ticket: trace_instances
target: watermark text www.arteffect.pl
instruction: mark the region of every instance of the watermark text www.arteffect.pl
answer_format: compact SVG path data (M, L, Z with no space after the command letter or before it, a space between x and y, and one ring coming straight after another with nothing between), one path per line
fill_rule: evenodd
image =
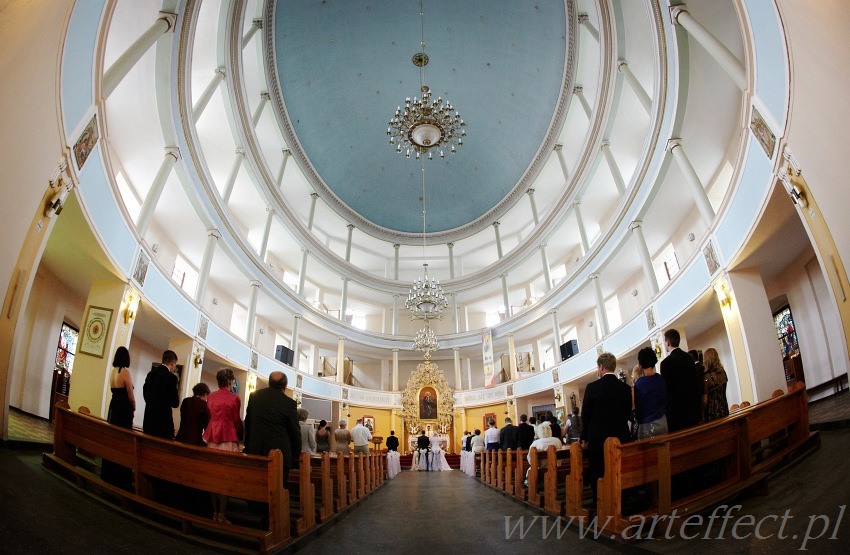
M613 517L601 518L597 516L590 518L545 516L519 517L505 516L505 540L530 538L561 539L568 530L577 532L579 539L596 539L605 538L631 541L652 539L715 540L779 539L795 546L797 550L807 551L812 540L838 540L846 505L838 506L834 514L823 514L796 516L788 509L781 513L758 516L741 512L742 505L719 505L709 514L679 515L675 509L668 515L636 515L628 518L630 523L617 537L605 532Z

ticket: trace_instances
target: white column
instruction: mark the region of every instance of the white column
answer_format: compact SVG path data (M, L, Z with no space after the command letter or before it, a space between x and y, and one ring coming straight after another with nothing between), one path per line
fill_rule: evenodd
M209 275L217 241L220 237L220 233L215 229L209 229L207 242L201 264L199 269L199 273L195 296L195 302L202 307L206 289L209 279Z
M309 250L301 248L302 256L299 275L299 279L297 292L300 296L304 297L304 291L306 284L307 265L309 256Z
M242 48L244 49L254 36L258 30L262 29L263 25L262 19L258 18L252 21L252 25L250 29L243 35L242 40Z
M704 27L695 20L684 6L670 6L670 12L673 23L678 24L688 32L718 63L741 90L745 90L747 86L747 79L745 67L732 53L732 52Z
M461 362L459 352L459 347L453 347L453 356L455 375L456 390L462 389L462 383Z
M553 285L552 282L550 269L548 257L546 249L547 245L548 244L544 243L539 246L539 248L541 255L542 266L545 285L545 291L550 291Z
M398 335L399 323L399 294L394 294L393 297L392 327L392 331L393 335Z
M467 389L472 389L472 374L471 361L470 357L465 359L467 373L468 385Z
M225 67L219 67L215 69L214 75L210 82L200 96L193 107L193 118L196 122L200 117L206 108L213 95L225 76Z
M341 336L338 337L337 364L336 383L344 383L344 376L345 366L344 359L345 351L344 346L345 338Z
M672 154L692 191L693 196L700 214L703 219L706 226L710 228L715 216L714 210L710 202L704 187L697 174L685 153L680 139L671 139L668 143L667 147L668 151Z
M343 282L341 296L340 319L344 322L346 321L347 301L348 291L348 287L349 277L342 277Z
M650 292L653 296L658 293L659 289L651 258L642 230L642 221L634 221L630 224L630 228L635 239L636 244L640 257L645 278L649 286Z
M589 242L586 230L581 211L581 199L574 201L573 207L577 222L583 250L583 255L589 251Z
M552 323L552 327L554 342L554 347L556 353L561 344L561 333L557 317L557 310L554 309L549 311L551 317ZM555 357L556 362L558 357Z
M261 100L255 111L254 115L252 117L252 127L256 128L263 111L266 105L270 99L270 95L266 90L261 93Z
M275 212L270 206L266 208L267 213L267 217L265 225L262 239L259 251L259 256L262 261L264 261L267 253L269 239L270 235L271 227L274 218Z
M499 230L500 222L496 220L492 225L494 229L497 252L498 257L501 259L503 255L502 245Z
M600 337L606 336L609 332L609 325L605 308L599 273L595 273L588 276L593 285L599 321Z
M516 351L514 338L513 334L508 334L509 358L509 362L510 374L511 380L515 381L519 378L518 374L518 370L516 360Z
M453 322L453 333L459 333L459 321L457 301L457 293L451 293L452 316Z
M299 323L301 318L301 314L293 314L293 323L292 334L291 349L294 353L294 359L293 368L297 369L298 367L299 356L298 352L299 334Z
M627 62L621 59L618 63L618 69L623 75L627 83L628 83L647 113L650 114L652 102L649 96L628 66Z
M308 218L308 230L312 230L313 226L316 208L317 201L319 194L314 192L310 194L311 198L311 205Z
M511 316L511 309L508 292L507 278L507 274L502 274L501 277L503 300L505 311L505 317L508 318Z
M104 73L101 88L101 94L103 98L108 98L123 79L160 36L172 30L176 22L176 14L163 12L159 12L159 17L139 38L128 47Z
M599 33L598 31L589 20L589 17L587 13L578 13L578 22L585 27L594 39L599 43L600 39Z
M167 147L165 157L154 179L141 207L136 224L137 231L140 236L144 237L154 212L164 189L164 187L172 169L177 161L180 157L180 151L175 147Z
M454 258L453 250L454 244L452 241L447 243L449 258L449 265L450 279L453 279L455 277Z
M583 86L578 85L574 87L573 92L579 100L588 120L591 120L591 116L592 112L591 108L586 98L583 94Z
M227 205L232 194L236 179L241 168L245 153L244 149L238 148L234 151L236 155L229 172L222 194L222 198L223 204Z
M529 188L526 192L528 196L532 213L533 221L535 226L539 225L539 220L537 208L536 203L534 198L534 194L535 190L533 188ZM560 146L559 144L555 147Z
M259 281L251 281L251 288L249 302L245 340L252 345L254 344L254 332L256 325L256 309L260 285Z
M553 147L559 162L565 182L569 182L569 174L565 158L563 152L563 144L557 144Z
M394 251L394 263L393 278L398 281L399 277L399 252L400 244L397 243L393 245Z
M348 230L346 246L345 261L350 262L352 243L353 232L355 227L354 224L349 224L346 225Z
M399 348L392 348L392 391L398 391L399 389Z
M606 141L601 144L601 148L610 170L619 194L622 195L625 193L626 187L623 177L610 149L610 142Z
M280 168L276 177L276 182L278 189L282 190L283 180L284 175L288 160L291 156L291 149L282 149L283 157Z

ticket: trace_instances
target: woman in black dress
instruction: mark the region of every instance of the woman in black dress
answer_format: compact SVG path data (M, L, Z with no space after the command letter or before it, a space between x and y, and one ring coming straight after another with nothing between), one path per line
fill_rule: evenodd
M132 377L129 371L130 361L129 353L126 347L117 347L112 364L112 369L109 380L112 396L108 411L107 421L111 424L125 428L131 429L133 424L133 416L135 409L135 400L133 389ZM107 482L127 490L132 490L132 470L107 460L102 460L101 478Z

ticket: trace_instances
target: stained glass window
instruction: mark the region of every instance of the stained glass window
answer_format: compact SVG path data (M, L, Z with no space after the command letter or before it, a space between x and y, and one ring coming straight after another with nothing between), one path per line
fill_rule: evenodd
M794 356L799 354L799 346L795 327L789 305L774 313L774 321L778 336L781 353L784 358Z
M60 332L60 336L56 354L55 364L58 368L62 368L72 372L79 331L67 324L63 322Z

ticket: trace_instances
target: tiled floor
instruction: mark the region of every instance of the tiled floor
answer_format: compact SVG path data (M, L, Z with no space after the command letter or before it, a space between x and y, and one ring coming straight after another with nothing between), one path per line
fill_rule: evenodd
M53 440L53 425L47 421L21 412L17 409L10 407L9 412L9 440L51 444ZM810 424L820 424L845 421L850 425L850 392L845 391L829 398L815 402L810 405Z

